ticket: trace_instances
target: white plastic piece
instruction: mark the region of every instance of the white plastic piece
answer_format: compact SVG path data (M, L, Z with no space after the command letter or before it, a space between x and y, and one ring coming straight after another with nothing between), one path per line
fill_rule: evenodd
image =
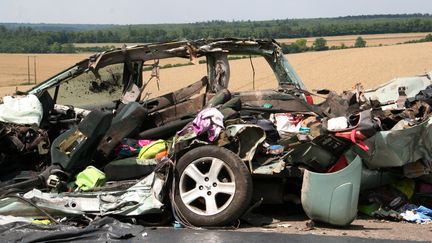
M346 117L339 117L335 118L332 118L328 120L328 122L327 129L331 131L335 130L339 130L346 129L348 126L348 121Z
M300 128L301 124L300 120L296 121L295 122L295 118L291 117L291 113L277 113L275 114L271 114L271 118L270 118L275 124L277 128L278 133L282 136L285 134L290 133L299 133Z
M35 125L39 126L42 119L43 114L43 110L42 105L39 100L35 95L27 95L23 96L7 96L3 97L3 104L0 104L0 121L10 123L18 124Z

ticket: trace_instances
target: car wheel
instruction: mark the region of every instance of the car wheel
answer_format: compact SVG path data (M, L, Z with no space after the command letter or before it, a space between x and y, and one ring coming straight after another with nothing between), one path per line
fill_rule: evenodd
M218 146L203 146L191 150L179 159L176 165L176 181L174 199L179 215L189 223L195 226L210 226L225 225L230 223L239 218L246 210L250 203L252 195L252 182L251 175L248 168L242 160L235 154L229 150Z

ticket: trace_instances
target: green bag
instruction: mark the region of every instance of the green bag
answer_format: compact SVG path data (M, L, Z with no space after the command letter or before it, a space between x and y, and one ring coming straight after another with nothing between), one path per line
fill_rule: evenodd
M165 140L160 139L160 140L155 141L147 145L142 147L139 153L137 158L140 159L151 159L153 158L160 152L167 150L167 144Z
M104 173L95 167L93 166L88 166L88 167L77 175L75 183L78 187L78 189L85 191L87 191L95 187L98 187L104 185L106 181L106 177Z

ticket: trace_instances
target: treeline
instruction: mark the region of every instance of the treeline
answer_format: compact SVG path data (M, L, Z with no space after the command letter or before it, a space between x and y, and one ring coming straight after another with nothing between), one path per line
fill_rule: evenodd
M33 23L0 23L0 25L4 26L8 29L14 30L19 28L22 27L29 27L33 29L33 30L44 31L86 31L104 29L116 27L118 25L108 24L55 24Z
M419 43L428 42L432 42L432 34L429 34L424 37L426 38L422 38L418 40L412 40L404 42L405 44L412 43Z
M216 38L226 37L259 38L298 38L318 36L357 35L366 34L416 32L432 32L432 16L428 14L411 14L409 15L387 15L351 16L335 18L293 19L262 21L213 21L185 24L128 25L124 26L105 26L101 29L78 31L44 31L40 25L35 29L27 25L10 28L0 25L0 52L27 52L36 53L81 51L70 44L75 43L139 43L158 42L181 39Z
M76 52L75 48L72 43L68 41L69 32L50 32L36 31L29 27L20 27L15 30L10 30L3 26L0 26L0 52L7 53L65 53Z
M366 47L366 40L364 40L360 35L356 40L353 46L346 46L343 42L341 45L337 46L330 46L330 48L327 44L327 40L324 38L320 37L315 39L315 40L311 46L307 46L307 40L305 39L299 39L294 42L289 44L283 43L281 44L282 52L285 54L294 53L298 53L310 51L316 51L333 50L351 48L359 48ZM423 40L429 41L428 39L429 34L426 38L414 41L411 43L422 42L426 42Z
M98 52L114 48L114 46L77 47L73 45L74 42L69 38L72 32L60 31L55 32L47 31L37 31L29 27L19 27L14 30L10 30L1 25L0 26L0 53L64 53L87 52Z

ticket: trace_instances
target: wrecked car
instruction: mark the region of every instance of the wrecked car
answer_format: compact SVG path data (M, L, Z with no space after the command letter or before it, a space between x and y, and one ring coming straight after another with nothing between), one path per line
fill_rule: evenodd
M362 179L363 167L376 168L401 166L428 157L414 148L412 157L404 156L404 164L379 164L374 167L367 163L379 160L379 143L375 140L383 129L381 121L389 117L383 115L379 98L365 98L369 92L358 89L348 94L348 98L330 94L322 104L314 105L312 96L282 53L280 46L274 40L226 39L183 41L125 47L96 54L84 60L41 83L19 97L4 99L3 111L2 124L2 157L0 214L29 217L44 216L56 222L58 217L88 217L111 215L121 217L150 218L159 213L172 211L176 220L187 226L202 226L225 225L237 220L248 210L262 203L301 203L309 218L337 225L347 225L356 217ZM230 84L236 81L230 79L232 56L260 57L264 59L273 72L278 84L275 90L230 91ZM146 91L150 85L175 85L161 82L161 61L171 58L181 58L206 67L203 76L181 89L153 97ZM429 110L422 106L411 114L416 124L429 124ZM388 122L389 129L406 116L402 115ZM414 94L432 84L429 79ZM407 110L404 103L399 112ZM319 196L323 191L328 197Z
M157 152L167 151L166 155L176 164L173 179L175 185L172 202L179 215L194 225L219 225L228 223L238 218L249 206L252 196L252 173L258 167L253 160L255 152L265 137L265 132L256 124L261 122L251 115L274 110L282 112L296 111L310 113L311 108L303 91L305 87L283 55L278 44L272 41L227 39L213 40L181 41L161 44L134 46L97 54L48 79L27 92L28 97L37 97L41 104L41 114L36 126L42 138L27 139L28 132L8 132L7 136L12 143L17 140L25 145L18 148L21 153L17 158L9 149L4 151L3 164L13 167L2 171L3 192L11 189L25 191L35 188L64 193L74 189L68 183L75 180L77 174L91 165L104 171L106 182L117 181L116 185L149 174L158 162L153 155L140 155L122 159L115 150L121 145L131 148L124 139L147 140L164 140ZM185 88L154 98L140 97L152 78L159 79L159 60L172 57L179 57L193 60L204 56L208 72L200 79ZM279 81L280 90L254 92L232 93L227 90L230 76L229 55L252 55L264 57ZM205 108L210 112L201 117L202 132L190 128L196 115ZM254 122L245 124L234 119L240 119L242 110ZM95 213L81 208L75 199L74 207L66 206L81 213ZM204 134L214 129L204 126L215 126L216 136L206 138ZM152 72L144 82L143 71L148 67ZM233 119L232 125L225 128L222 120ZM10 124L14 120L4 120ZM31 140L32 146L25 144ZM264 104L271 107L263 108ZM252 141L248 136L254 136Z

